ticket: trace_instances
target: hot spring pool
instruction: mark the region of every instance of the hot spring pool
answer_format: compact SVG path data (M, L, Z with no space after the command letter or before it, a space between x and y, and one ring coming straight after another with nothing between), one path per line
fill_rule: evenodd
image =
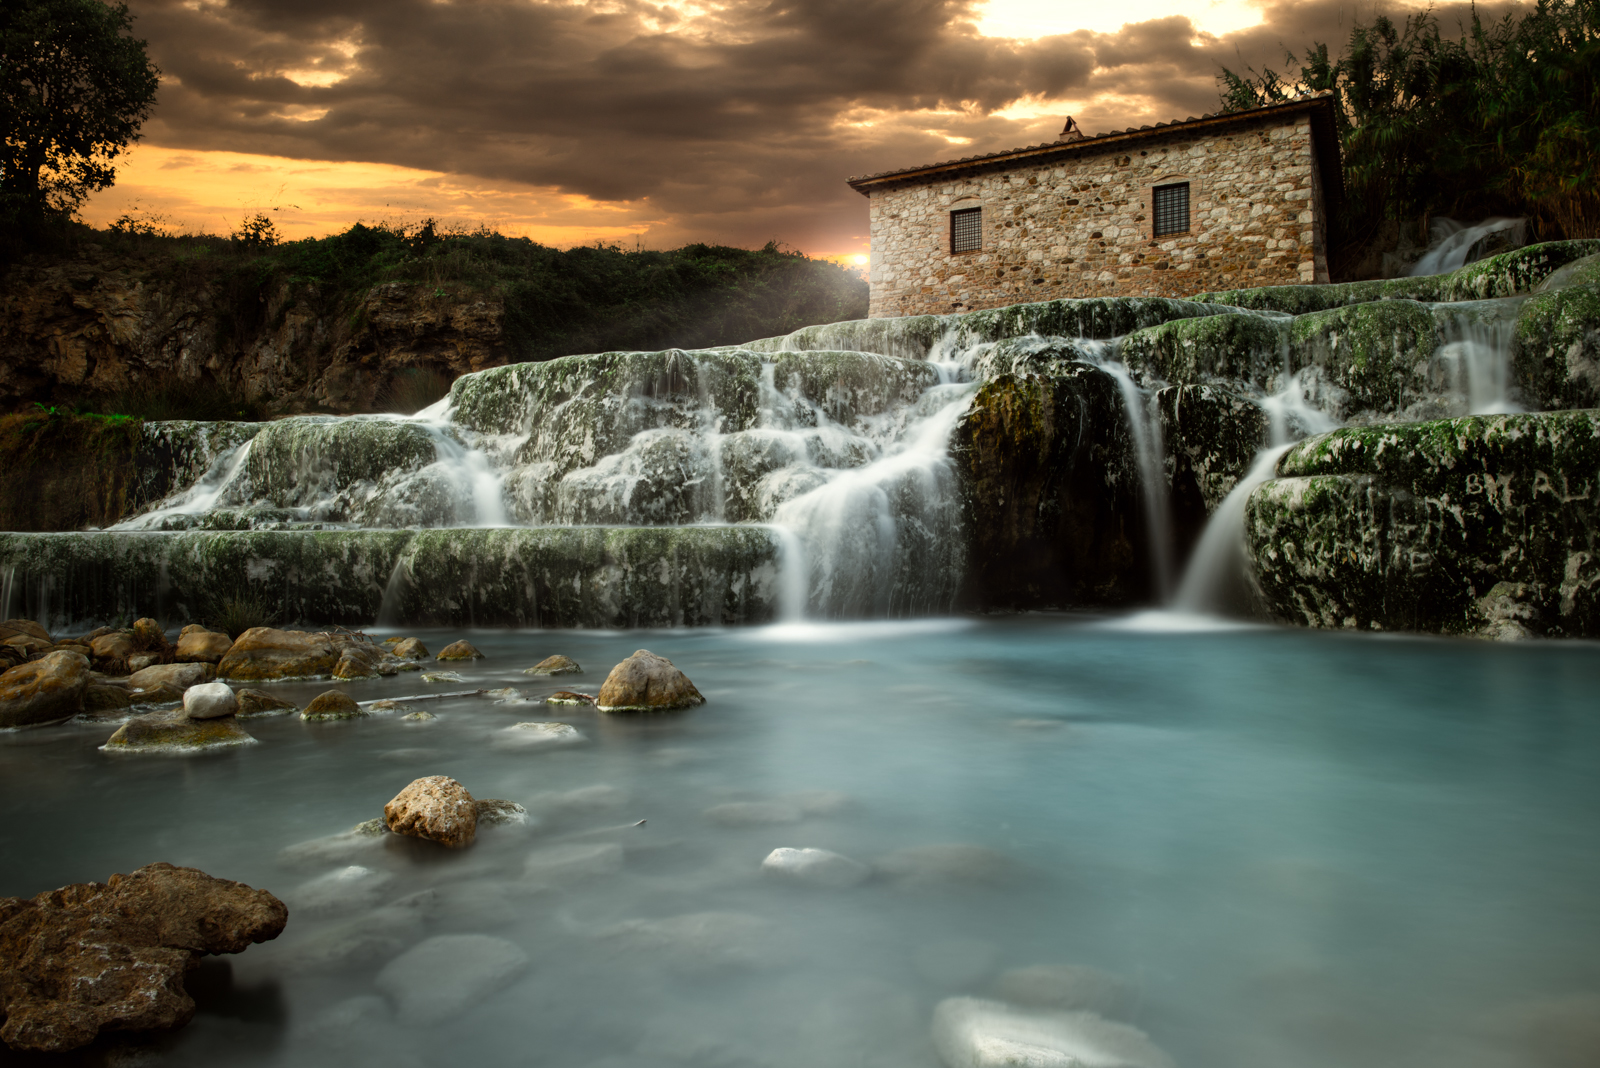
M1108 1006L1187 1068L1579 1066L1600 1060L1600 657L1594 644L1496 644L1263 629L1165 632L1073 617L661 632L416 632L432 650L466 635L488 658L456 668L467 682L427 685L413 675L339 686L361 700L472 687L594 691L611 665L641 646L674 659L709 699L682 717L603 718L588 710L470 697L424 703L437 720L411 724L392 714L313 725L290 716L244 722L261 745L201 757L110 757L96 749L113 728L102 724L0 734L0 895L23 895L164 860L271 890L291 905L286 934L195 975L200 1015L151 1055L159 1065L535 1065L553 1068L936 1068L929 1021L942 998L1026 993L1032 965L1081 965L1112 974ZM522 802L533 817L527 825L486 827L462 854L380 840L316 858L281 850L371 819L412 778L450 774L477 796ZM521 949L527 968L458 1006L445 997L396 1013L387 961L422 938L487 934ZM781 846L828 848L876 867L871 879L846 889L794 885L760 872L762 858ZM507 748L504 727L526 720L565 720L589 739L568 749ZM577 658L587 675L537 680L520 672L553 652ZM369 871L334 893L305 884L352 864ZM292 683L274 688L301 704L328 684ZM560 853L552 848L612 843L622 850ZM551 857L601 857L563 869Z

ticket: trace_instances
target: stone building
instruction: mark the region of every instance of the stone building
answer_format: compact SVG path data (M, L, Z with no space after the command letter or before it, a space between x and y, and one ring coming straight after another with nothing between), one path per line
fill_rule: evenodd
M1326 209L1342 192L1332 98L1324 93L1273 105L1085 137L1070 119L1061 139L1053 143L850 179L848 184L870 199L872 317L955 312L1064 297L1165 295L1182 296L1208 290L1327 281Z

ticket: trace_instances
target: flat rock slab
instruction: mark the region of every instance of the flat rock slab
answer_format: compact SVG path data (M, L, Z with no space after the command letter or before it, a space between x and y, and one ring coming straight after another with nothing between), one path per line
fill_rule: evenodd
M479 934L442 935L425 940L388 964L378 975L374 985L394 1002L401 1018L425 1024L441 1023L459 1015L471 1005L506 985L526 969L530 960L523 950L507 940Z
M188 1023L195 1004L183 989L183 976L201 953L239 953L250 945L278 937L287 922L287 908L270 893L189 869L159 862L99 883L74 884L27 899L0 898L0 1013L5 1019L0 1038L13 1049L56 1052L85 1046L103 1030L143 1031L174 1028Z
M162 711L136 717L123 724L101 748L107 753L194 753L257 743L256 739L241 727L234 716L200 720L190 719L181 708Z

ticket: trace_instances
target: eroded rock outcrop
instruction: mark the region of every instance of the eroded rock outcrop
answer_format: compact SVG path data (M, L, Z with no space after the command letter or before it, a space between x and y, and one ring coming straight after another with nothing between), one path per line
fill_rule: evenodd
M278 937L287 922L287 908L270 893L189 869L158 862L99 883L73 884L26 899L0 897L0 1015L6 1017L0 1036L13 1049L58 1052L85 1046L104 1030L141 1031L184 1026L194 1014L194 1002L183 990L183 977L203 953L240 953L250 945Z
M1261 591L1272 610L1287 620L1314 627L1474 632L1502 618L1516 618L1527 631L1565 637L1600 633L1600 411L1588 410L1469 418L1335 431L1300 443L1281 459L1278 478L1259 486L1249 499L1246 536ZM1508 615L1506 596L1522 607Z

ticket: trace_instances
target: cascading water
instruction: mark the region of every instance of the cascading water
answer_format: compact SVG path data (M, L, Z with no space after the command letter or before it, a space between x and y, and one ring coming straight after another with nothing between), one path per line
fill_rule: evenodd
M1430 228L1433 241L1428 250L1409 272L1410 276L1424 276L1441 274L1457 270L1468 262L1473 251L1487 236L1504 231L1521 231L1526 221L1519 218L1497 218L1469 226L1444 218L1433 220Z

